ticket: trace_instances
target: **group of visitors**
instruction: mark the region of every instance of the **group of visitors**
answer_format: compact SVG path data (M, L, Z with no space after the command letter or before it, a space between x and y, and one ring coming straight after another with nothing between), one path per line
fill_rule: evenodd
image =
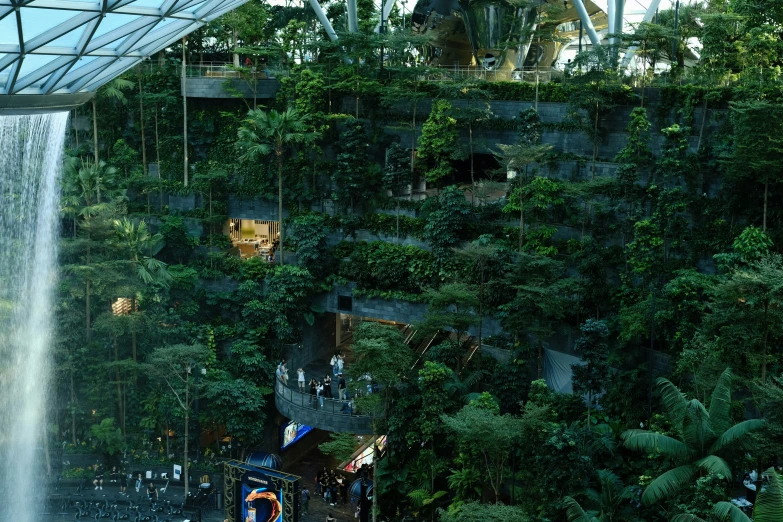
M276 378L286 386L288 385L288 370L286 364L286 359L282 359L278 365L276 369Z
M316 474L315 480L316 482L316 494L321 495L324 501L329 503L332 506L336 506L340 499L344 506L348 500L348 479L341 473L339 473L334 470L328 471L326 466Z
M136 492L139 492L143 485L142 472L134 472L134 474L129 474L115 465L108 474L109 476L108 482L114 484L118 484L120 489L120 495L127 495L126 491L128 486L129 478L136 474L135 487ZM103 490L103 486L106 474L104 465L98 461L92 466L94 473L94 478L92 482L96 490ZM157 501L158 499L158 492L156 487L152 481L149 481L147 485L147 499Z
M344 357L341 351L337 351L332 357L330 361L330 365L332 369L332 374L335 376L341 375L343 370L344 364Z
M312 377L308 382L305 372L300 366L297 370L297 383L299 392L304 393L309 393L312 398L312 403L314 408L324 406L324 399L338 399L345 402L342 408L343 412L351 412L352 406L347 399L347 385L346 380L343 374L343 370L345 363L345 358L341 351L336 351L329 362L332 369L332 375L326 373L321 380ZM288 378L287 369L284 358L277 368L276 373L277 377L284 385L288 385ZM333 392L333 386L336 382L338 392L336 398Z
M322 380L311 379L307 385L314 404L318 404L323 409L325 398L330 399L335 398L333 392L333 380L327 373ZM337 377L338 398L342 401L346 401L346 382L344 377L341 372ZM305 386L305 379L303 370L300 367L297 371L298 375L298 381L299 389L302 393L306 393Z

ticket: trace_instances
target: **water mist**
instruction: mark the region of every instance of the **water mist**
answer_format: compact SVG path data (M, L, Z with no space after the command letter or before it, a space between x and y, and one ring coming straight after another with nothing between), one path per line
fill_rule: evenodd
M45 495L46 476L42 450L48 397L54 314L53 294L56 277L58 232L59 178L68 112L17 116L0 116L0 521L31 522L38 520L38 500Z

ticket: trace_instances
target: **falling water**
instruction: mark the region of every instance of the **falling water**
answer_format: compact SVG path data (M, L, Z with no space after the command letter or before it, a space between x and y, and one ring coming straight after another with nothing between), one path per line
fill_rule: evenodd
M45 427L44 422L49 382L49 363L53 326L53 288L56 276L58 225L58 183L68 113L55 113L18 116L0 116L0 521L31 522L38 519L39 505L47 480L41 449Z

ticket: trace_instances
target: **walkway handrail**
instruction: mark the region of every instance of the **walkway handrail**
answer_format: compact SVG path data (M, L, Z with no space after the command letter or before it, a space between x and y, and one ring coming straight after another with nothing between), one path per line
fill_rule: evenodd
M277 380L275 387L275 395L297 407L313 409L321 413L333 415L349 415L353 417L357 417L370 418L370 416L355 413L346 408L347 401L341 401L337 399L324 398L320 399L307 393L303 393L284 385L281 381Z
M259 68L256 72L252 72L250 68L237 68L230 63L206 62L204 63L188 64L186 68L187 77L229 78L237 78L254 76L258 80L273 79L280 76L286 76L286 73L278 70L273 70L263 66Z

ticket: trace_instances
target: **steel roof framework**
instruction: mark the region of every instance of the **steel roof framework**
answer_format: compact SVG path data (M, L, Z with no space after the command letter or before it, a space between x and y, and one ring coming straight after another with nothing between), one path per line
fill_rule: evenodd
M25 94L41 95L92 92L144 59L163 49L207 23L247 2L249 0L98 0L88 1L66 0L0 0L0 95Z

